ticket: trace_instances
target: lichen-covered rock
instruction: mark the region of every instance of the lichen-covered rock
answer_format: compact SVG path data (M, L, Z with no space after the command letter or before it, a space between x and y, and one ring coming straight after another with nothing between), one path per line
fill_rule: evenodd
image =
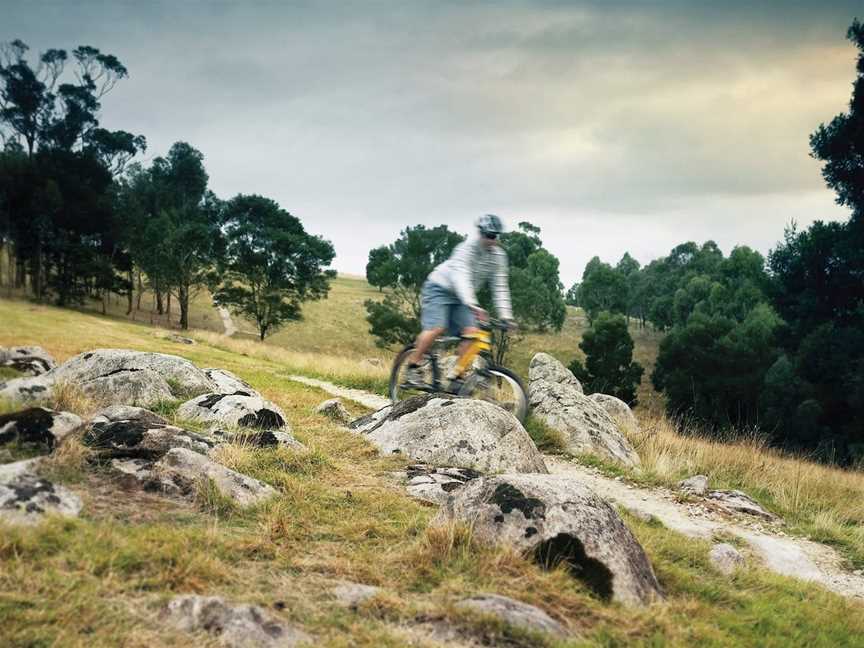
M440 505L444 504L452 494L471 480L482 476L482 473L472 469L443 467L433 467L420 464L408 466L405 473L407 493L413 498L430 503Z
M542 456L521 424L513 415L492 403L437 394L413 397L352 422L349 427L363 435L379 449L382 454L401 454L416 461L432 465L473 469L485 473L508 472L548 472Z
M194 493L196 488L206 479L210 479L222 495L231 499L241 506L254 505L276 494L275 489L260 481L232 470L215 462L206 456L185 448L173 448L166 453L160 461L155 464L153 470L162 482L166 480L172 483L183 493Z
M188 420L209 423L213 427L250 427L266 429L283 429L286 425L286 417L283 411L275 404L258 396L238 392L233 394L224 394L210 393L199 396L182 404L177 411L178 416Z
M613 508L577 479L550 475L498 475L472 480L456 492L441 509L432 524L443 525L458 522L470 525L474 539L485 544L510 546L532 556L543 566L566 565L574 576L582 580L600 597L632 605L645 604L661 597L660 588L645 552Z
M639 431L639 426L638 421L632 410L628 404L622 400L610 395L605 394L595 393L587 397L599 405L617 422L619 426L632 431Z
M219 644L228 648L292 648L303 645L312 645L312 637L301 630L269 615L264 609L253 605L230 603L221 598L192 595L182 595L169 602L162 614L162 618L178 630L185 632L205 632L217 638Z
M94 420L84 435L83 440L84 444L95 450L98 456L104 459L140 459L152 462L162 457L173 448L185 448L198 453L206 454L216 446L216 442L208 437L173 426L162 423L154 423L149 415L156 416L151 412L140 410L148 414L132 419L108 420L104 415Z
M577 454L593 454L627 466L640 465L639 457L612 417L598 404L582 393L581 386L575 386L566 374L572 375L560 362L545 354L537 354L532 362L534 369L529 385L530 402L533 414L547 425L564 435L567 450Z
M122 421L134 421L146 425L168 425L168 421L161 416L151 411L140 407L125 405L111 405L97 411L91 419L91 423L104 423Z
M494 594L485 594L465 599L456 604L455 608L491 616L513 627L532 632L549 634L556 637L563 637L567 635L566 629L560 624L539 608L510 598Z
M82 420L77 415L67 412L57 412L46 408L36 407L0 416L0 444L11 443L41 447L50 452L69 434L82 425Z
M347 425L351 420L350 415L339 398L324 401L316 407L315 412L329 418L340 425Z
M224 369L212 368L206 368L202 370L207 377L215 384L216 388L212 390L213 393L226 394L243 394L251 396L261 396L253 387L230 371Z
M11 403L25 404L45 402L50 399L53 393L54 381L50 373L37 376L14 378L0 383L0 401L5 401Z
M77 355L53 370L51 374L55 380L68 382L78 386L91 396L105 396L107 402L119 404L131 404L128 400L112 396L109 390L117 385L118 381L108 382L103 379L110 377L121 377L126 380L133 381L131 374L146 372L154 374L162 379L161 385L173 396L199 394L213 391L216 385L199 369L186 359L174 355L118 349L98 349ZM163 390L154 388L160 398L164 398ZM157 401L131 403L145 406ZM139 382L157 382L151 380Z
M575 389L580 393L583 393L583 388L580 382L566 366L551 355L542 352L534 355L529 366L529 384L538 381L544 381L557 384L567 385Z
M725 543L714 544L709 553L709 560L720 572L726 575L731 575L740 567L744 565L744 558L733 545Z
M33 376L41 375L53 369L56 365L54 358L40 346L17 346L16 347L4 348L0 347L0 366L10 367L19 372Z
M39 476L35 471L37 460L26 460L0 466L0 519L15 524L33 524L39 522L45 514L56 514L69 517L76 517L83 506L80 498L68 489Z

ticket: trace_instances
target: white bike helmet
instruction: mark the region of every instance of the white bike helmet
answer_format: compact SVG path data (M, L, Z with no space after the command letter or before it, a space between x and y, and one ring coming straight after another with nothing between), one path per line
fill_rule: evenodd
M491 214L485 214L478 219L476 225L481 235L491 238L496 238L505 231L501 220L498 216Z

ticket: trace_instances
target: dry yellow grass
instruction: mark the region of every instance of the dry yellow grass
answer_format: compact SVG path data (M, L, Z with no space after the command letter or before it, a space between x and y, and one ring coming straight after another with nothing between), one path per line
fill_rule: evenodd
M389 474L405 464L399 457L380 457L370 444L313 412L323 393L285 380L286 364L301 364L302 357L273 355L260 345L245 348L242 342L196 335L199 344L184 346L156 337L147 327L56 309L0 300L0 344L40 343L59 359L100 345L178 353L201 365L231 369L281 406L306 451L254 449L244 445L223 448L221 460L274 486L279 494L270 502L244 512L228 505L203 484L196 504L125 489L105 469L87 465L86 450L72 439L59 450L52 474L83 494L86 508L78 520L52 520L33 528L0 527L0 614L3 640L14 646L140 646L199 645L205 637L189 637L165 627L157 615L164 602L178 593L197 592L265 606L270 614L303 627L316 637L316 645L332 647L422 645L410 631L431 620L451 625L481 644L518 647L557 646L804 646L810 648L854 645L864 634L864 618L856 604L809 585L752 568L727 579L711 568L706 554L711 544L682 537L657 525L628 518L628 524L647 551L668 597L665 602L643 610L605 604L562 569L545 571L529 558L503 548L479 546L463 526L426 530L435 511L408 498ZM452 606L460 597L493 592L539 606L575 633L571 641L555 644L457 613ZM354 612L335 607L330 590L341 578L383 586L384 594ZM696 455L695 462L723 461L718 452ZM348 370L335 359L329 371ZM657 456L662 455L661 432L657 435ZM69 407L87 407L72 398Z
M630 437L642 460L642 466L634 474L637 478L672 486L680 479L696 474L706 474L713 486L744 490L780 514L793 528L815 539L840 545L858 566L864 565L864 472L822 464L768 447L764 438L756 435L735 440L721 441L703 436L697 428L672 421L664 416L647 415L641 418L641 431L631 431Z

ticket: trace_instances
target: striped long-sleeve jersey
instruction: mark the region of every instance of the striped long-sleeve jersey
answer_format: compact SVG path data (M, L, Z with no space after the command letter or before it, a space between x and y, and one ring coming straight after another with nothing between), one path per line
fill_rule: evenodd
M453 251L448 260L438 265L430 274L427 281L441 286L455 293L463 303L471 307L477 307L476 289L488 281L491 289L498 316L504 319L513 319L508 277L508 259L505 251L498 245L487 248L477 236L460 243Z

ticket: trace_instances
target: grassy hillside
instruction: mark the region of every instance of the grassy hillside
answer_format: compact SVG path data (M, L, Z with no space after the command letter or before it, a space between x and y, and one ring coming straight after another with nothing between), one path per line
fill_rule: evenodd
M233 370L284 408L297 438L308 446L308 451L229 448L221 457L229 465L271 483L280 493L272 502L244 512L204 497L194 504L130 490L109 475L87 467L82 446L73 438L63 445L50 465L51 475L82 494L86 505L80 520L53 520L35 528L0 527L0 614L4 646L143 646L210 645L203 636L192 642L159 621L159 607L174 594L194 592L257 603L276 616L301 624L323 646L433 646L421 631L431 623L449 622L466 637L497 646L540 646L553 644L456 611L452 603L464 595L495 591L541 607L575 633L569 646L864 646L864 617L861 606L806 584L751 567L728 579L711 569L707 557L710 543L685 538L657 524L626 518L651 559L668 600L641 611L602 602L563 570L547 571L511 551L477 546L466 529L426 530L434 510L404 496L388 475L403 464L398 458L379 458L368 444L311 412L325 394L286 380L286 372L310 369L334 375L362 366L331 354L314 363L312 354L199 334L195 346L180 345L142 325L19 302L0 301L0 344L42 344L60 360L90 348L112 346L182 354L201 366L218 366ZM342 578L382 586L385 592L354 612L334 606L328 590ZM674 450L694 465L723 461L723 453L686 455L686 444ZM85 399L66 401L85 416L93 407ZM772 472L778 464L767 454L763 463ZM759 473L751 466L751 481Z
M389 366L394 351L376 347L374 338L369 333L363 304L368 299L380 299L382 294L359 277L341 276L334 279L328 299L306 303L303 307L303 319L286 325L267 339L267 343L293 352L319 354L343 358L349 363L374 358ZM568 365L576 357L583 357L578 345L588 327L587 321L579 309L569 308L565 324L561 332L523 333L507 359L508 364L521 375L527 378L528 364L535 353L542 351L553 354ZM646 368L638 394L642 407L654 411L662 410L662 400L650 385L650 373L654 366L661 335L649 329L641 329L634 323L630 328L635 344L634 358ZM202 290L195 297L190 309L190 326L195 329L220 333L225 329L208 293ZM154 325L176 328L179 317L175 303L170 317L156 315L152 294L147 293L142 300L142 309L134 311L128 319ZM235 318L239 338L258 342L254 323ZM114 296L108 306L108 314L126 319L126 302ZM87 305L86 311L101 310L102 304L93 302ZM383 388L383 382L377 386L379 391Z

